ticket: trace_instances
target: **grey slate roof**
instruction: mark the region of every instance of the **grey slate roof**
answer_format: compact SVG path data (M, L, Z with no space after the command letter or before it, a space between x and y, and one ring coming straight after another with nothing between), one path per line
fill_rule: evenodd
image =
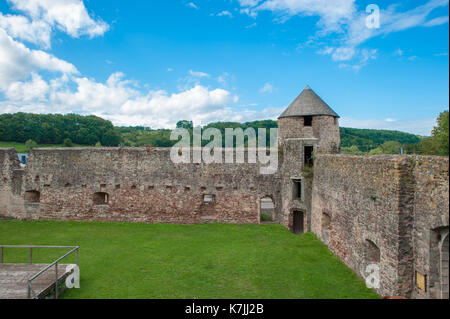
M307 86L303 91L290 105L280 116L279 118L289 117L306 116L323 115L327 115L339 118L339 115L328 106L309 86Z

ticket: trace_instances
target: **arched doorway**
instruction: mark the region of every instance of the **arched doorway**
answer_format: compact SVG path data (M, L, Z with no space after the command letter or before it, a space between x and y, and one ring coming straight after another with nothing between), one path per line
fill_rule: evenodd
M275 207L273 199L269 196L265 196L267 197L262 198L260 204L260 221L263 222L270 222L274 220L274 211Z

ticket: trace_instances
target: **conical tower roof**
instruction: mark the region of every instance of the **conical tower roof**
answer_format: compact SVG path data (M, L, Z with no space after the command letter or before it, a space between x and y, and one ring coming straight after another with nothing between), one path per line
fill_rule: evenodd
M339 118L339 115L334 111L307 85L303 91L290 105L281 115L279 118L290 117L307 116L311 116L326 115L335 117Z

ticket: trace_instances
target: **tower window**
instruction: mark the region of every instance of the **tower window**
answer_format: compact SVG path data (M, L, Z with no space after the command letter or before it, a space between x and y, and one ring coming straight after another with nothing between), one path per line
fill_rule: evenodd
M297 179L293 180L293 200L302 200L302 182L300 179Z
M312 126L313 117L311 116L305 116L304 119L304 126Z
M313 153L314 147L312 146L305 146L304 151L304 162L305 166L312 167L313 165Z

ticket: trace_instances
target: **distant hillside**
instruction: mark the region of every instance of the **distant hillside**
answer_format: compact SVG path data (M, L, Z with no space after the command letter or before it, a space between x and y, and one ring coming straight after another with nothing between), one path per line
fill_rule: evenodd
M144 127L114 127L111 122L94 116L83 116L71 114L67 115L43 115L24 113L0 114L0 141L7 143L23 143L28 140L33 140L39 146L43 144L56 144L61 145L66 139L70 139L73 144L91 146L95 145L112 146L122 145L127 146L142 146L171 147L175 142L170 140L171 131L162 129L154 130ZM365 129L341 128L341 144L343 148L357 147L359 151L366 153L387 142L397 142L403 145L415 145L421 143L421 137L412 134L396 131ZM264 128L268 129L277 127L277 122L272 120L263 120L244 123L230 122L222 122L210 123L202 128L218 128L225 137L225 128L236 128L240 127L244 130L248 128ZM178 126L192 129L192 121L180 121ZM269 141L269 133L266 137Z
M340 127L341 137L341 146L346 147L357 146L360 150L364 152L368 152L389 141L393 141L398 142L401 144L416 144L421 142L421 137L413 134L397 131L385 130L363 129L347 128Z

